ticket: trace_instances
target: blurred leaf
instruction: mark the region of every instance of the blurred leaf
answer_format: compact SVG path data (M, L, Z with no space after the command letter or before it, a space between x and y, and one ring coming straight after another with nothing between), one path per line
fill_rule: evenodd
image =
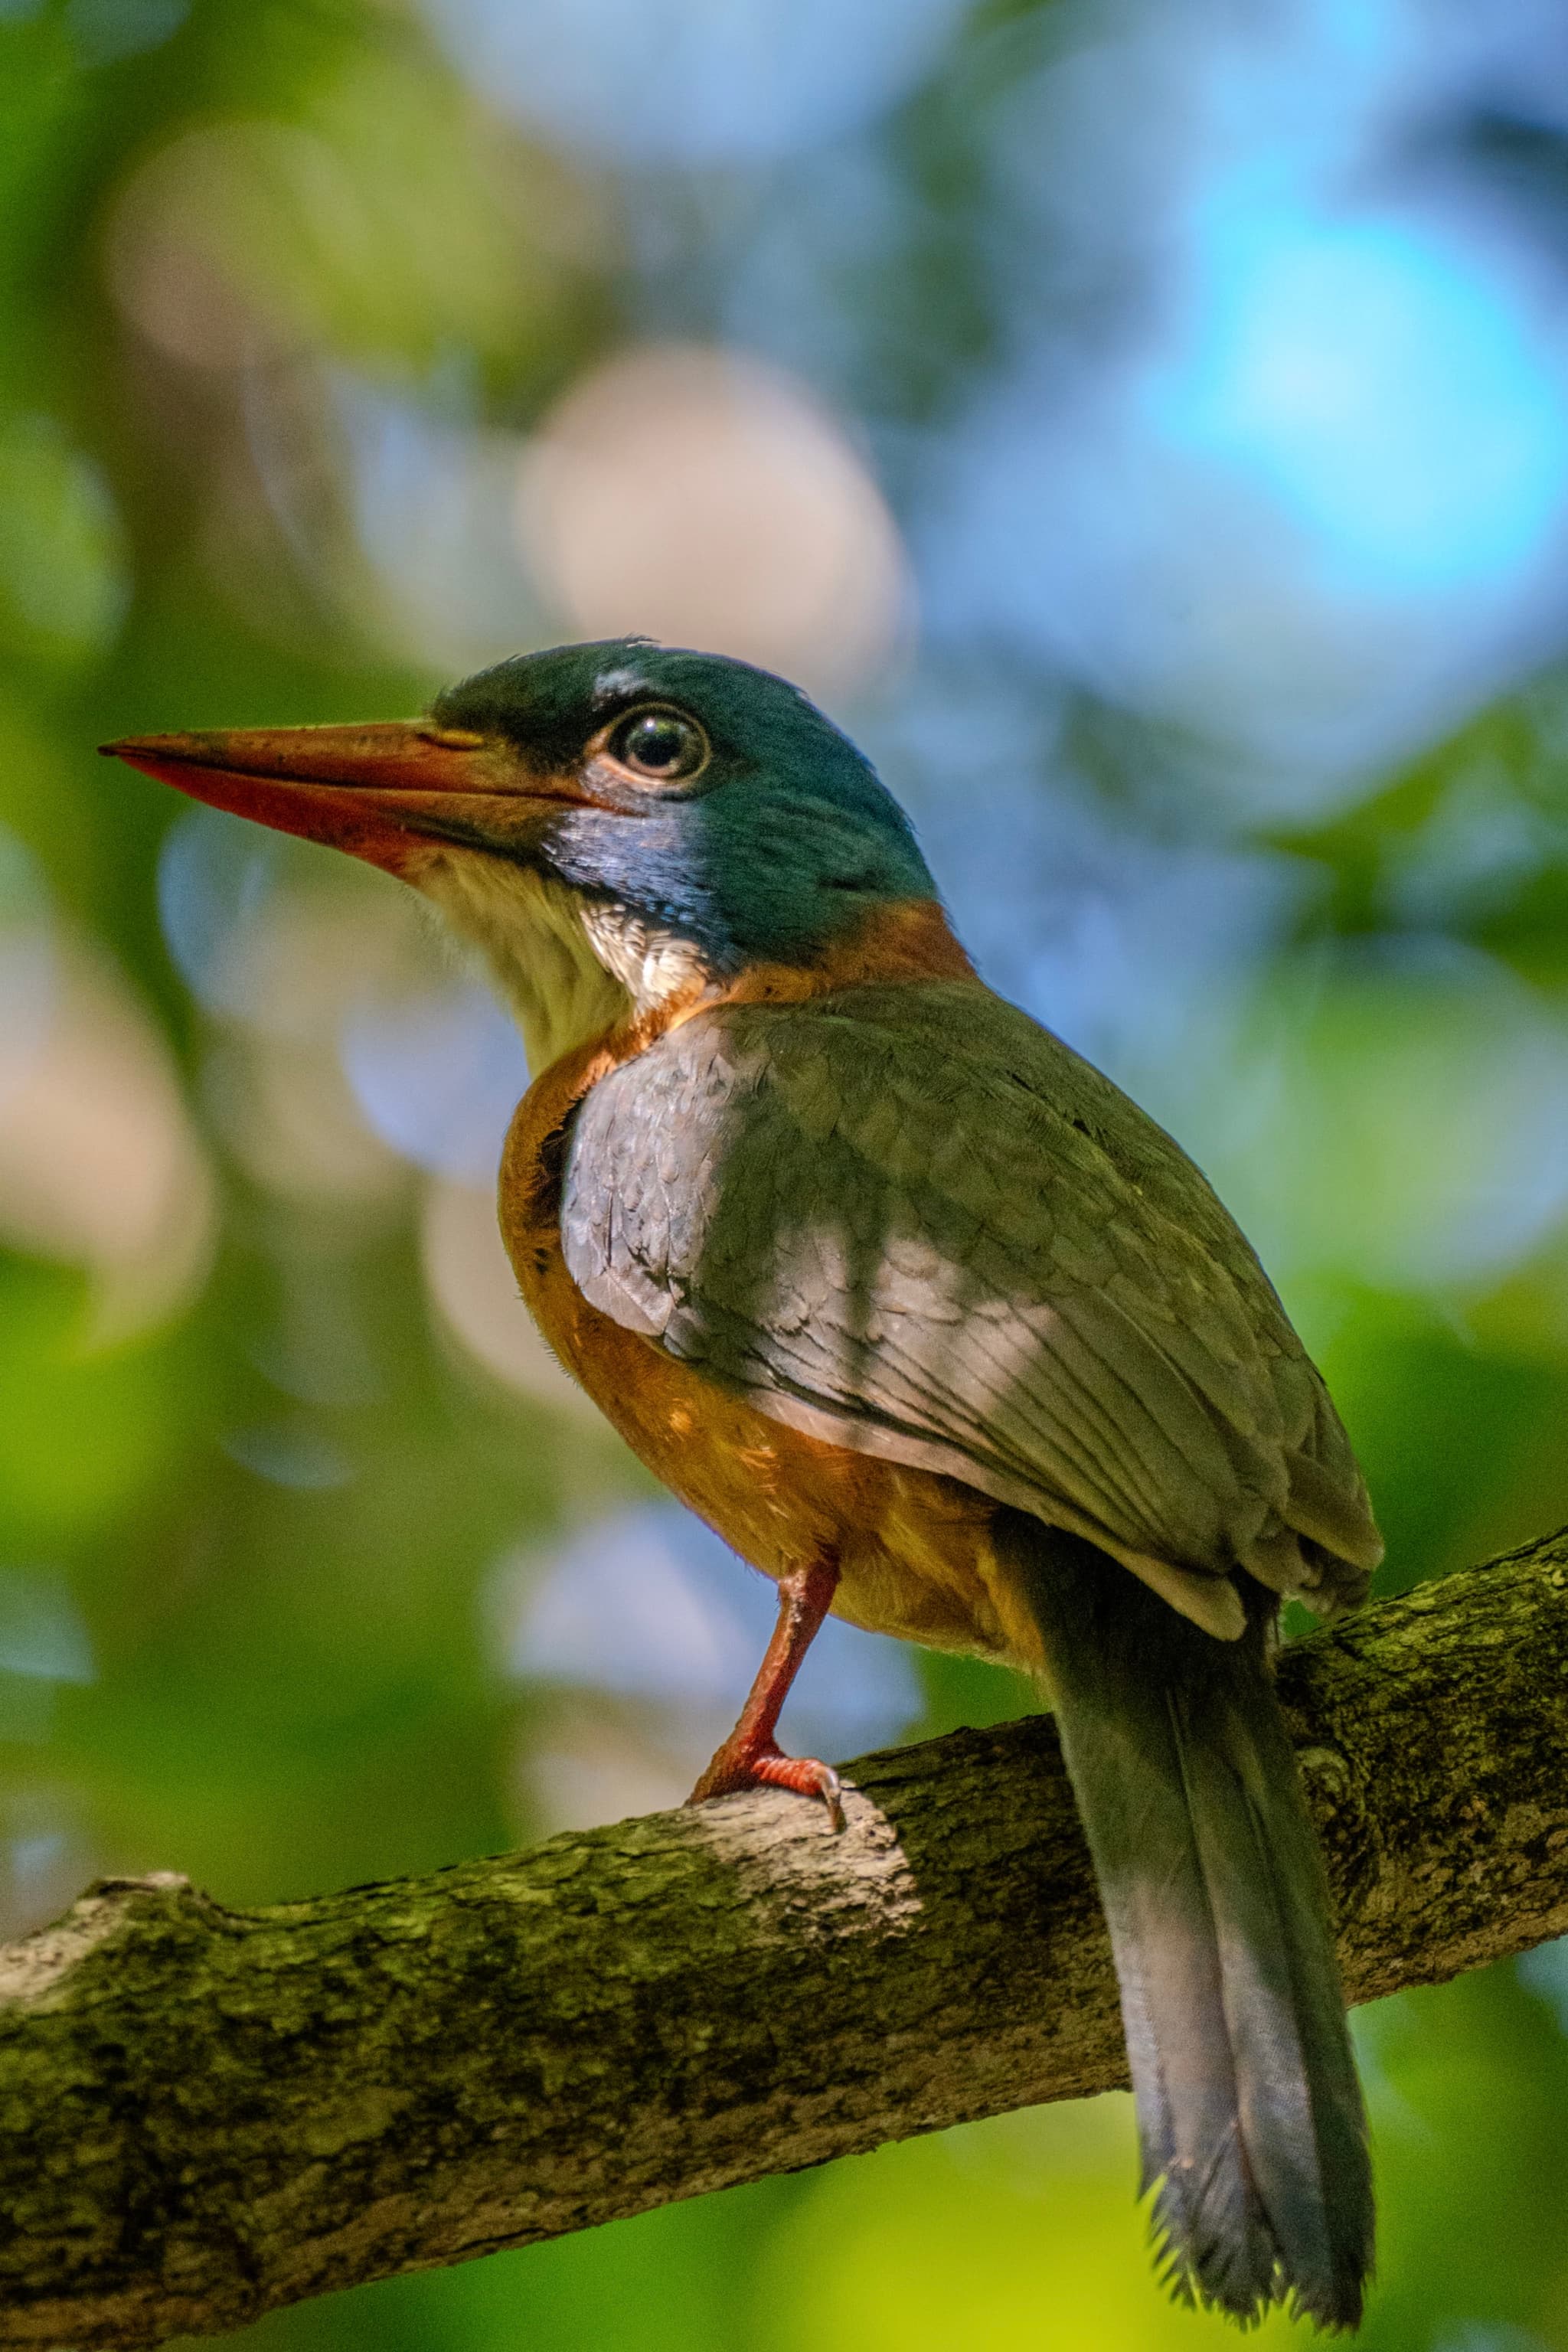
M1463 2342L1461 2320L1477 2344L1510 2341L1490 2329L1548 2327L1542 2342L1554 2347L1565 2340L1544 2309L1542 2270L1552 2278L1568 2216L1568 2184L1561 2161L1561 2120L1568 2095L1568 2045L1545 2005L1525 1991L1508 1966L1381 2002L1360 2015L1358 2041L1367 2075L1383 2221L1379 2283L1360 2342L1371 2352L1407 2352L1412 2345Z
M1134 2200L1137 2162L1129 2096L1116 2093L1090 2102L1036 2110L842 2162L816 2180L774 2242L756 2307L762 2352L1010 2352L1023 2345L1050 2352L1216 2352L1237 2340L1232 2324L1173 2305L1152 2273L1144 2218ZM1251 2339L1267 2346L1313 2339L1277 2314Z
M1461 1323L1405 1298L1358 1295L1318 1353L1363 1464L1389 1552L1376 1582L1379 1592L1402 1590L1426 1576L1451 1570L1540 1533L1568 1516L1568 1456L1562 1433L1568 1423L1568 1368L1560 1358L1486 1348L1468 1335Z
M113 501L100 469L69 444L54 421L39 415L0 419L0 646L52 666L79 663L107 647L125 610L127 589L121 537Z
M185 1402L169 1340L84 1359L78 1349L87 1307L84 1278L0 1255L0 1545L21 1550L73 1542L132 1509L176 1469L185 1444Z

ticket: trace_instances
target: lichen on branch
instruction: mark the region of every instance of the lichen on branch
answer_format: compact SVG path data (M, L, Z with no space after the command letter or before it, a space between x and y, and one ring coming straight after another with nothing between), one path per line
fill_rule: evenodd
M1024 2104L1090 2093L1125 2081L1113 1975L1086 1851L1048 1720L1039 1718L870 1758L848 1768L847 1831L832 1836L820 1808L767 1792L558 1838L533 1851L259 1911L227 1911L173 1875L99 1883L56 1925L0 1953L0 2347L136 2347L237 2326L279 2305L412 2268L452 2263ZM1286 1650L1279 1678L1338 1901L1346 1984L1352 2000L1443 1979L1568 1929L1568 1531L1367 1611Z

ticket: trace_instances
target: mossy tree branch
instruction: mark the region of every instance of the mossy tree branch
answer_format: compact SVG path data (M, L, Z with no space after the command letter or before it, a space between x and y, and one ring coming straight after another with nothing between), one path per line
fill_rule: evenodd
M1026 2103L1090 2093L1124 2080L1113 1976L1086 1854L1049 1723L1039 1719L868 1759L855 1768L844 1836L800 1800L763 1794L556 1839L534 1852L258 1912L226 1911L174 1876L100 1883L57 1925L0 1953L0 2346L133 2347L237 2326L271 2307L357 2282L477 2255ZM1279 1678L1338 1896L1348 1990L1357 2001L1472 1968L1568 1929L1568 1532L1387 1603L1289 1648Z

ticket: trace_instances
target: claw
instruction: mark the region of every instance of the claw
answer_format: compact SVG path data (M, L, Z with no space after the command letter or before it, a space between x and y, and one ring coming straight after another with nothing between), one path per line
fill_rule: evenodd
M734 1740L727 1741L717 1752L686 1801L693 1803L757 1787L777 1787L823 1801L835 1832L843 1832L846 1822L840 1778L833 1768L815 1759L797 1759L784 1755L771 1740L748 1747Z

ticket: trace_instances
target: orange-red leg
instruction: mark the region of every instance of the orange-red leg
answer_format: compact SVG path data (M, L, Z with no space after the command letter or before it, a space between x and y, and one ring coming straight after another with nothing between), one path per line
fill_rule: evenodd
M794 1759L780 1753L774 1736L780 1712L805 1653L829 1610L840 1576L836 1561L824 1559L779 1580L779 1613L773 1636L735 1728L718 1749L691 1793L690 1803L758 1786L775 1786L823 1799L836 1830L845 1827L840 1784L834 1769L814 1759Z

